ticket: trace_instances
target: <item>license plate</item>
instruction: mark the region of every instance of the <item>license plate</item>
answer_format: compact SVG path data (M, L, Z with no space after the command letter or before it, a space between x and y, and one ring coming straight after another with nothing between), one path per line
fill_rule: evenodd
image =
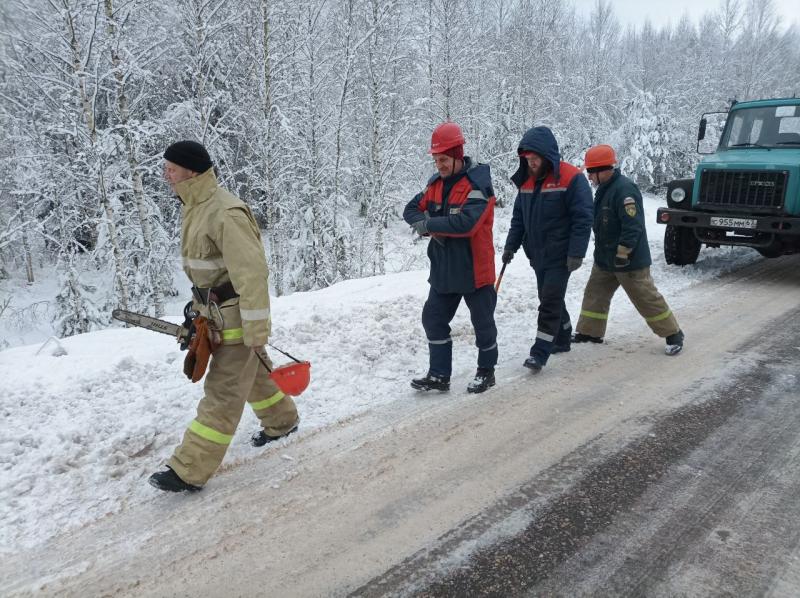
M755 229L757 225L757 220L755 219L721 217L710 217L710 225L712 226L728 228L751 229Z

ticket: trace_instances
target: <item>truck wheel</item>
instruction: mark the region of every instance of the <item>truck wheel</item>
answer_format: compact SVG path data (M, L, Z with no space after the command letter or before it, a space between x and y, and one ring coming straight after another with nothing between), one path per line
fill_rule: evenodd
M695 236L691 228L684 228L671 225L667 225L664 238L664 253L667 264L672 264L682 266L696 263L701 247L701 243Z
M781 257L784 253L784 248L780 242L776 242L766 247L757 247L756 249L763 257L770 258L774 258Z

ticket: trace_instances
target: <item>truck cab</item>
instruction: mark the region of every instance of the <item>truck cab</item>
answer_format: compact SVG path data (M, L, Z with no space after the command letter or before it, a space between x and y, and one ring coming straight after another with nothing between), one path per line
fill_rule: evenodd
M706 113L701 120L698 136L698 151L706 137L710 115L727 114L715 149L698 163L694 178L671 181L667 187L667 207L657 209L657 222L665 224L664 253L667 264L684 265L695 263L702 246L740 245L752 247L767 258L800 252L800 98L762 100L734 103L727 113Z

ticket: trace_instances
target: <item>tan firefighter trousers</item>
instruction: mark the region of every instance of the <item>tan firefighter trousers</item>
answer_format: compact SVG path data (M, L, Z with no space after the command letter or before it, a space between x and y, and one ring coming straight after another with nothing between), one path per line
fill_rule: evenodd
M618 287L622 287L639 313L645 320L654 333L663 338L678 332L679 326L664 298L658 291L651 276L649 267L626 272L607 272L594 265L585 289L579 320L576 327L576 332L595 337L602 338L605 334L612 298Z
M245 402L249 403L268 435L277 436L285 434L298 423L298 415L293 399L279 390L251 348L242 344L232 345L222 345L214 351L204 385L205 395L198 404L197 415L185 432L182 443L178 446L168 464L183 481L200 486L204 485L217 469L222 461L242 415Z

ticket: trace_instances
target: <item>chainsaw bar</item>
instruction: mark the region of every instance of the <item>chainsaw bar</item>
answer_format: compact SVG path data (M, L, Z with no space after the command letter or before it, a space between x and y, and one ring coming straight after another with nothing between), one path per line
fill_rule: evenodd
M163 320L155 318L142 314L120 309L115 309L111 312L113 318L123 322L157 332L170 335L177 338L182 326Z

